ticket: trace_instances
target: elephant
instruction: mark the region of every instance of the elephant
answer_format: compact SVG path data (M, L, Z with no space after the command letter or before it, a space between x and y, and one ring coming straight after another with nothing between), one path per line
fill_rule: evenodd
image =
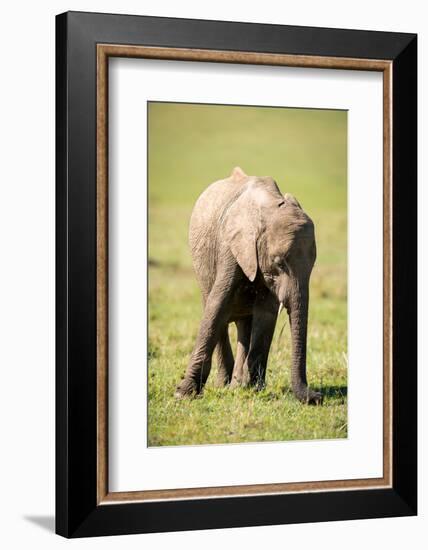
M180 399L201 394L210 372L213 352L217 349L218 365L218 386L264 388L268 356L278 316L284 306L287 311L290 323L292 347L291 382L293 393L301 402L309 404L322 404L322 394L308 387L306 373L306 356L309 292L309 280L316 257L314 224L295 198L289 194L283 195L272 177L247 176L241 168L235 167L229 177L215 182L208 186L195 203L189 223L189 240L194 270L202 292L203 314L194 348L183 379L176 389L175 396ZM234 359L229 338L228 325L235 322L237 329L237 351Z

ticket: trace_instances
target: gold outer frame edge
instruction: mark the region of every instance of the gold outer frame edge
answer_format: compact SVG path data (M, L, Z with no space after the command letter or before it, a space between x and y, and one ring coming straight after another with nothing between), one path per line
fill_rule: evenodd
M97 505L106 505L115 503L206 498L218 498L285 493L385 488L392 486L392 259L392 75L393 65L392 61L348 58L195 49L137 46L114 44L97 44L97 212L96 216L97 230L97 435ZM109 492L108 485L108 61L109 57L128 57L137 58L282 66L377 71L383 73L383 477L379 478L264 484L234 486L119 492Z

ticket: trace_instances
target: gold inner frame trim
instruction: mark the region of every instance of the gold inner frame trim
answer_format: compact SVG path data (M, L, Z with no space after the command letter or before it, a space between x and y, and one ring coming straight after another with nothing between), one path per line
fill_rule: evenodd
M98 44L97 51L97 243L97 446L97 503L102 506L112 503L228 497L286 493L384 488L392 486L392 259L392 77L393 63L389 61L346 58L195 49ZM383 477L379 478L264 484L234 486L119 492L109 492L108 483L108 61L109 57L119 57L264 65L374 71L383 72Z

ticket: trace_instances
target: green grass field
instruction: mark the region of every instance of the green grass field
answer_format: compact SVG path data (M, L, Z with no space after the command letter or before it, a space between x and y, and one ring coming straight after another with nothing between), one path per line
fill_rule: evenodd
M334 111L151 103L149 107L149 364L148 445L153 446L337 438L347 438L347 112ZM200 294L192 268L187 241L188 222L193 205L200 193L213 181L226 177L237 164L249 175L272 175L282 191L294 194L315 223L318 257L312 274L308 337L308 381L311 386L324 392L324 404L320 407L301 405L290 392L290 336L287 316L283 312L279 318L269 357L266 389L258 393L251 389L219 389L214 387L216 364L214 358L212 371L202 398L176 401L173 396L175 388L183 375L194 344L202 311ZM235 326L229 328L233 348L236 341Z

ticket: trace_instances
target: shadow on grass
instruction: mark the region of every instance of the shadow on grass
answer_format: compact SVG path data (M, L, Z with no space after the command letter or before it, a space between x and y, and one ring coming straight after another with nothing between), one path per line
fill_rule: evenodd
M315 391L319 391L323 394L324 398L343 398L347 397L348 391L348 390L347 386L341 385L339 386L327 386L314 388L317 390Z
M339 404L344 404L346 400L348 392L347 386L343 385L333 385L331 386L319 386L312 388L316 391L320 391L323 397L323 403L325 404L332 401L336 404L341 403Z
M332 385L328 386L310 386L311 389L321 393L323 397L323 403L325 404L326 402L331 400L340 401L344 403L348 393L348 388L344 385ZM287 396L294 397L294 395L291 388L287 387L282 389L282 394Z

